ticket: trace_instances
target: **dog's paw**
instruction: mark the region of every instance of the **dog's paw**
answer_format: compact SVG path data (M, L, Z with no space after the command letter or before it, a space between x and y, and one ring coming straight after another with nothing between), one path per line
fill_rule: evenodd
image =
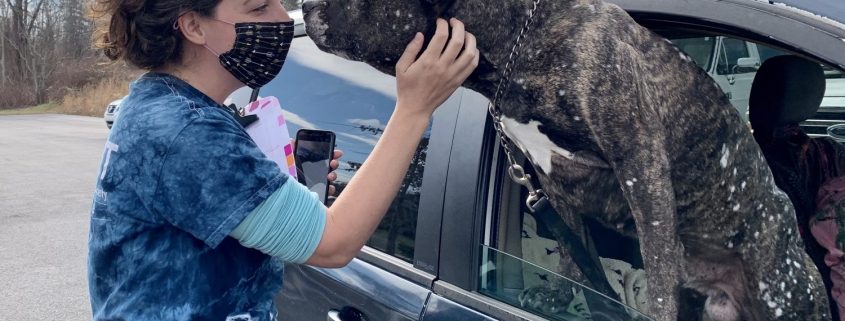
M518 299L521 307L532 310L535 310L547 314L553 315L565 312L574 297L572 289L568 287L562 288L556 288L549 286L537 286L525 289L519 294Z

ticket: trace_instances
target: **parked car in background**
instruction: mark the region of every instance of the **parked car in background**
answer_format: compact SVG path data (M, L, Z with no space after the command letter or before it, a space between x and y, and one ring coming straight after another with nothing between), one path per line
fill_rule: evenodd
M696 64L708 73L725 93L744 120L748 121L748 113L750 90L758 69L768 59L777 56L791 54L777 48L740 39L723 36L702 36L686 37L682 35L674 35L680 38L670 38L671 41L694 60ZM840 106L845 106L845 80L842 72L833 68L823 65L828 83L822 108Z
M504 160L487 114L487 99L470 90L460 89L439 108L414 157L408 174L381 224L360 254L344 269L327 269L293 264L286 266L284 289L278 299L279 321L311 320L632 320L643 308L642 302L617 302L568 280L559 270L556 246L542 226L537 226L524 204L525 191L508 179ZM626 9L640 24L669 39L699 39L707 46L698 52L686 49L713 78L721 78L734 101L747 100L750 84L737 85L770 56L766 51L801 55L826 66L828 77L828 93L822 110L803 127L815 135L825 135L828 124L845 123L845 108L841 72L845 65L845 9L838 0L780 0L778 4L754 0L608 0ZM292 133L301 128L332 130L337 134L337 146L346 152L336 180L340 192L371 152L395 106L395 79L366 65L321 52L308 37L296 37L281 76L260 90L262 96L278 96ZM571 285L584 293L586 302L560 309L535 309L520 302L521 291L551 283ZM602 237L596 249L603 257L610 247L615 251L636 251L636 244ZM626 262L640 269L643 262ZM738 113L744 115L741 104Z
M111 129L114 122L119 112L120 108L123 98L113 101L106 106L106 109L103 117L108 128Z

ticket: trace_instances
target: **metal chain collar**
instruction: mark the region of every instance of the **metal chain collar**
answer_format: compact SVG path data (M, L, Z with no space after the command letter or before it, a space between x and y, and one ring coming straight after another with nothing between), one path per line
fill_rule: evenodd
M498 100L509 84L508 78L513 70L515 63L519 56L519 50L525 37L529 31L536 11L541 0L534 0L532 9L528 12L528 17L517 38L511 51L501 79L498 84L493 100L488 104L488 110L493 120L493 124L498 136L500 144L506 154L508 161L508 173L510 177L514 182L527 188L529 193L526 204L531 209L544 195L542 189L535 189L531 181L531 176L525 172L524 168L516 162L513 154L512 145L512 141L506 136L502 119L502 113L498 105Z

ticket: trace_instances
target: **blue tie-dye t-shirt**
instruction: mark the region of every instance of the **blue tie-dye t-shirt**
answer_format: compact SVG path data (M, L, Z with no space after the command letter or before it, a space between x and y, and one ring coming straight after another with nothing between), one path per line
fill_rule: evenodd
M179 79L165 74L148 73L133 83L112 129L102 159L92 208L89 243L89 286L94 320L274 320L277 314L273 300L282 286L283 265L279 260L244 246L228 235L247 215L287 181L275 163L266 158L231 114L213 100Z

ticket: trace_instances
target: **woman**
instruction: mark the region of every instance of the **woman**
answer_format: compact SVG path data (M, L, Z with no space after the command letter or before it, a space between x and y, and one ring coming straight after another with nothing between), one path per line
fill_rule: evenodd
M292 22L279 2L274 0L97 0L93 11L102 25L97 44L110 57L150 71L133 83L110 135L102 161L92 212L89 246L89 282L94 320L275 320L276 313L273 299L282 286L282 261L325 267L343 267L356 255L384 215L403 178L419 140L434 111L479 64L475 38L456 20L439 20L436 34L422 54L423 36L418 33L397 63L397 105L374 151L330 209L325 207L303 186L284 175L272 161L268 161L221 102L240 86L261 87L278 74L292 36Z

